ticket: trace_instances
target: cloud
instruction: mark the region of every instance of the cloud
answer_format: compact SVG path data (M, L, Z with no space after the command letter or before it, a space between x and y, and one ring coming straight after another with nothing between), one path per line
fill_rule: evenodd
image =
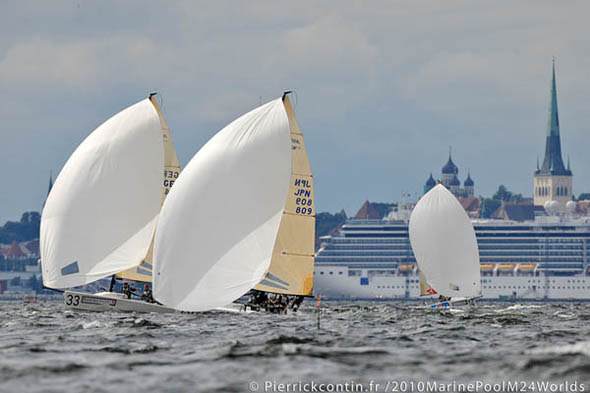
M590 159L584 150L587 144L586 109L590 102L590 80L586 75L590 64L587 19L590 2L574 1L555 5L553 1L476 3L459 0L455 1L395 2L327 1L319 3L243 2L172 2L143 1L90 3L71 1L53 2L49 5L24 1L4 6L0 19L0 91L6 99L0 111L3 120L0 165L20 171L10 192L0 194L0 219L17 218L23 210L40 206L50 167L57 171L77 145L99 123L156 89L162 93L164 114L172 130L182 164L217 130L258 104L279 96L284 89L294 89L297 116L304 133L317 184L317 207L322 210L355 210L364 199L397 199L402 189L418 191L431 170L437 174L451 144L462 173L471 168L478 194L491 194L501 181L514 191L528 194L536 156L543 153L551 58L557 56L558 88L564 150L571 154L576 190L590 190L590 180L576 174L590 170Z
M149 40L142 37L128 37L109 36L101 38L72 40L68 41L38 37L14 44L5 52L0 61L0 82L14 89L46 89L53 88L78 90L87 92L112 81L130 77L135 78L142 75L142 64L147 64L156 57L156 46Z

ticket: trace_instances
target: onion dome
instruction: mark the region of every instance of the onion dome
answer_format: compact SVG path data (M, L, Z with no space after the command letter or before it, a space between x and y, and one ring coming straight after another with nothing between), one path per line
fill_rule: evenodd
M458 168L453 162L450 154L449 153L449 158L447 163L443 166L442 170L442 174L458 174Z
M460 182L456 175L452 178L452 179L449 184L451 186L460 186Z
M431 172L430 176L426 182L426 186L430 187L434 187L436 184L436 182L433 177Z
M474 186L474 182L471 178L469 172L467 178L464 182L464 186L467 187L472 187Z

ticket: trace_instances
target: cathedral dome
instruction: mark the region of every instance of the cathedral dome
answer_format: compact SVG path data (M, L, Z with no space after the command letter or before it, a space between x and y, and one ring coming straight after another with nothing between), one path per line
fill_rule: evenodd
M442 174L458 174L458 167L454 164L452 160L451 155L449 155L449 158L447 163L443 166L442 170Z
M467 187L472 187L474 186L474 182L471 178L469 172L467 178L464 182L464 186Z
M449 184L451 186L460 186L460 182L456 175L452 178L452 179Z
M436 183L432 175L432 173L431 172L430 176L426 182L426 186L432 186L432 187L436 185Z

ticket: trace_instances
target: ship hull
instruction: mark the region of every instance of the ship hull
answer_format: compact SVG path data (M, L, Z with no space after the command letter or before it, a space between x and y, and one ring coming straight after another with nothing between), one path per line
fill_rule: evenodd
M64 303L66 307L74 310L85 311L103 312L107 311L124 312L137 312L148 313L152 312L159 313L172 313L176 310L154 303L150 303L140 300L129 299L122 294L110 292L105 292L94 294L68 290L64 292Z
M345 266L316 266L314 282L314 291L325 299L380 300L416 300L420 299L419 279L418 275L407 275L401 276L389 275L375 275L369 270L364 270L359 277L355 268L350 270ZM590 276L482 276L482 300L527 300L534 301L553 300L590 301Z

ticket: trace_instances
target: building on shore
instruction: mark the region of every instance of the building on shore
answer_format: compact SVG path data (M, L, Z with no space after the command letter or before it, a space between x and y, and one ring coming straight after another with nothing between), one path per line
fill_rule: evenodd
M451 151L449 151L449 157L447 163L442 167L441 174L441 178L440 182L458 198L470 198L474 197L474 182L469 173L468 173L467 177L463 183L463 187L461 187L461 182L458 177L459 169L453 161ZM431 173L423 188L424 195L426 193L436 185L436 181Z
M544 160L541 167L537 161L537 169L534 173L534 187L533 191L534 199L534 205L539 206L545 206L546 203L556 201L556 205L552 208L557 212L565 212L567 202L572 200L573 191L572 186L572 172L568 161L567 169L564 165L562 157L560 137L560 131L557 100L555 69L555 62L553 62L551 88L546 141Z

